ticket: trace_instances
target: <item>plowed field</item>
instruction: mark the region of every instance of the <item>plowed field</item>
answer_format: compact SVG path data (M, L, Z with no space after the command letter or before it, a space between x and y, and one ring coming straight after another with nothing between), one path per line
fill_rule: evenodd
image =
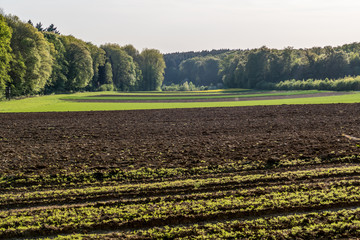
M355 138L360 136L360 104L333 104L329 105L264 106L250 107L97 112L34 113L0 114L0 238L31 237L54 237L60 234L68 234L69 239L81 234L88 239L128 239L171 238L226 238L226 232L235 238L267 238L274 235L280 238L317 237L356 237L360 230L360 142ZM338 229L333 223L343 223Z
M334 105L270 106L231 108L191 109L136 111L65 113L52 113L0 114L0 154L1 164L0 173L23 172L52 172L56 170L81 168L85 165L91 168L115 168L130 169L144 167L190 167L216 165L247 159L249 161L260 161L288 159L311 159L317 157L323 159L346 156L359 153L360 149L341 134L360 136L360 104L340 104Z

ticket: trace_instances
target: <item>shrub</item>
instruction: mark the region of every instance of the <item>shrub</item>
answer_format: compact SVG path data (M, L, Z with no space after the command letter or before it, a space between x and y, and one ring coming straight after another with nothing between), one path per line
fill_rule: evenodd
M318 79L296 80L295 79L282 81L278 83L272 83L263 81L257 84L256 88L260 89L273 90L320 90L343 91L360 91L360 76L352 77L349 76L344 78L338 79L327 79L322 80Z
M113 91L114 89L114 88L113 84L105 84L101 85L98 89L98 91Z

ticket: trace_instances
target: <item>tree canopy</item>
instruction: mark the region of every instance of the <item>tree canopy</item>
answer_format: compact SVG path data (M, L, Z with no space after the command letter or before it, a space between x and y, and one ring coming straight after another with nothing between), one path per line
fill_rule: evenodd
M11 28L10 28L6 22L6 18L1 15L0 16L0 97L2 96L5 88L5 85L9 83L10 81L10 77L8 73L10 69L11 53L12 50L10 44L11 44L12 32Z
M133 90L137 84L138 78L136 69L137 67L133 60L133 58L127 54L127 52L121 48L118 44L106 44L101 46L105 51L109 61L112 67L113 83L116 88L120 90L125 91Z
M360 43L352 43L337 47L325 46L327 47L315 47L307 49L296 49L288 47L281 50L264 47L248 50L231 50L200 52L181 53L167 54L164 56L167 68L164 81L168 86L172 83L179 84L189 81L199 86L204 85L216 84L221 80L225 87L234 88L260 88L288 80L327 79L341 79L347 76L356 76L360 75ZM210 58L214 59L213 66L208 68L205 72L203 64ZM215 61L218 61L218 72L214 71L216 67ZM205 82L199 79L206 79Z
M105 44L99 47L89 42L85 42L73 36L61 35L53 23L45 28L41 22L34 25L31 20L23 23L17 16L0 14L0 99L4 94L6 85L10 86L13 96L67 92L83 90L93 91L102 90L117 90L124 91L152 89L160 89L163 80L164 66L163 56L159 51L146 49L141 53L132 45ZM143 78L143 69L147 75Z
M164 79L164 70L166 66L165 63L163 56L158 50L154 49L145 49L140 53L141 59L141 68L143 76L142 89L146 91L149 91L160 90L162 84Z
M50 43L45 39L44 35L31 25L21 21L15 16L7 16L7 22L14 32L11 39L11 46L13 55L11 63L11 70L10 72L11 82L16 93L21 94L32 94L37 93L43 90L51 74L52 70L53 59L50 52Z

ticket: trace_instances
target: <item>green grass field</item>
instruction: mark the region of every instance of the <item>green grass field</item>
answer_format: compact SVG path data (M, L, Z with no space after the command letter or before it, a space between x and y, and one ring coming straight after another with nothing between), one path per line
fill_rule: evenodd
M152 92L149 96L148 93L135 94L133 93L129 94L125 93L119 94L119 93L110 96L106 96L107 94L104 96L70 96L62 98L62 100L92 100L96 99L103 100L132 100L136 101L149 100L184 100L207 99L216 99L239 98L259 97L282 96L296 95L307 94L312 94L319 93L319 91L313 90L309 91L273 92L255 92L251 91L247 92L242 92L237 94L233 94L220 95L218 91L213 93L204 91L205 92L197 92L196 96L193 92L190 92L181 94L176 96L173 92L171 94L165 93L154 95Z
M98 102L75 102L61 100L66 98L79 99L84 99L92 96L103 95L115 95L124 96L124 93L112 92L99 92L91 93L87 92L85 93L67 94L33 97L18 100L4 101L0 102L0 112L53 112L76 111L99 111L122 110L166 109L177 108L193 108L216 107L229 107L244 106L267 105L300 104L319 104L342 103L356 103L360 102L360 93L356 92L349 94L337 96L296 98L288 99L260 100L241 101L207 102L165 103L164 102L154 103L132 103L108 102L104 103ZM295 91L293 92L275 92L270 94L275 95L311 94L315 91ZM206 91L195 93L198 95L203 93L207 95L212 94L215 96L207 96L202 98L216 98L218 93L223 93L223 91ZM247 97L269 96L270 93L259 93L251 92ZM152 93L145 92L141 93L132 93L135 95L149 95L153 94L157 95L161 94L170 95L176 93ZM191 98L194 92L190 93L180 93ZM145 97L135 97L134 99L143 100ZM244 96L238 90L236 96ZM228 92L234 93L237 91L229 91Z

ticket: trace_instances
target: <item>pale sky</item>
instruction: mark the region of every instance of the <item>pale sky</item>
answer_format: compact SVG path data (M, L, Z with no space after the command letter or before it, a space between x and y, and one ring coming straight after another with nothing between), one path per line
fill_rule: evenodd
M0 6L5 12L19 16L24 21L31 19L33 23L42 22L44 26L55 24L61 33L67 35L71 34L83 40L98 45L106 43L133 44L137 49L152 48L158 49L163 53L189 51L196 51L227 48L232 49L240 49L257 48L265 45L271 48L283 49L285 47L306 48L316 46L336 46L360 41L360 0L355 0L0 0Z

